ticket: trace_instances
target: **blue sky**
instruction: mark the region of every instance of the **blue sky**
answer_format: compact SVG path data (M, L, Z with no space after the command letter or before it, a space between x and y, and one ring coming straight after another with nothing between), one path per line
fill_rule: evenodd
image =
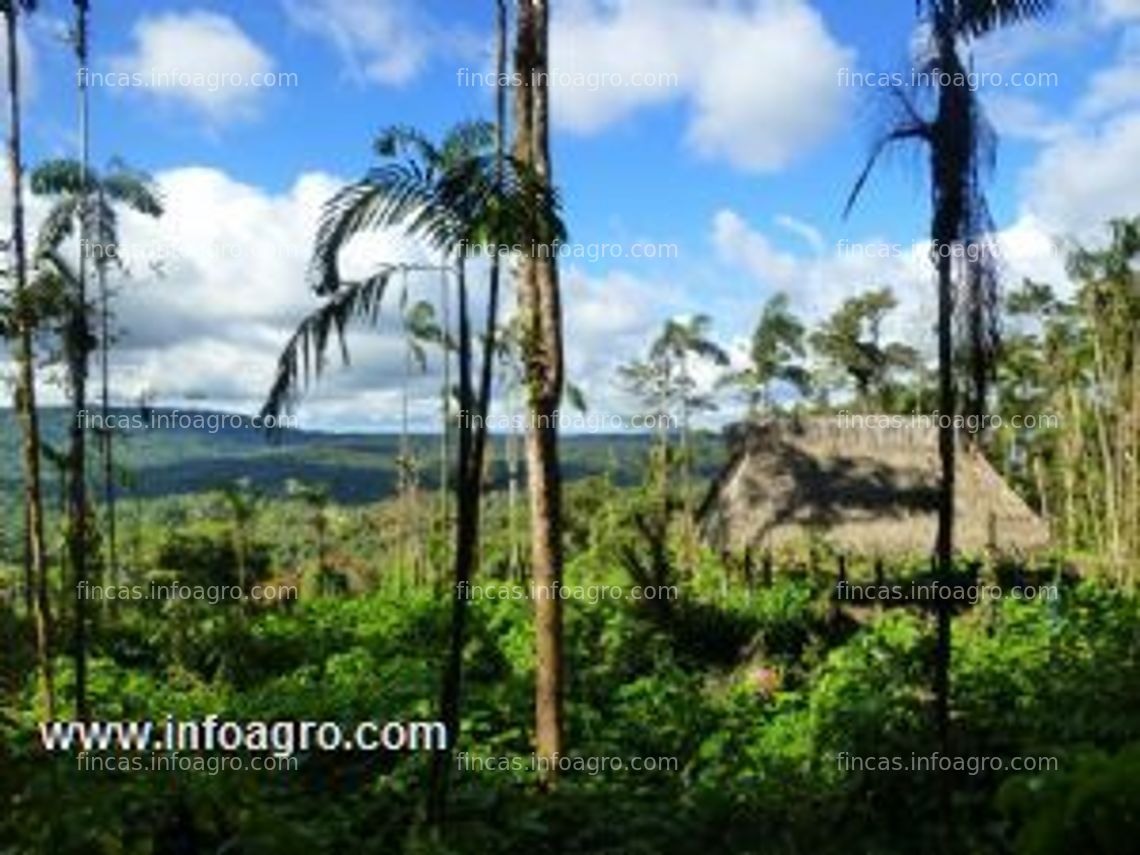
M572 242L620 244L624 256L565 264L568 348L572 373L599 409L627 412L631 404L613 384L614 366L639 352L665 317L700 311L712 314L721 340L739 350L766 296L786 288L800 312L815 319L861 288L890 283L903 299L895 329L923 346L928 337L931 295L926 267L916 258L845 257L837 242L913 246L926 232L927 196L924 157L917 149L887 157L851 218L842 220L842 204L875 135L885 126L889 99L881 89L841 85L839 72L909 72L917 32L912 3L877 0L564 0L554 3L553 57L567 84L554 87L554 157ZM430 0L120 0L94 3L91 71L295 74L295 87L92 88L95 162L117 155L157 176L171 209L160 225L128 219L124 230L146 256L175 254L162 281L149 282L145 264L119 290L118 396L127 399L145 389L167 401L200 399L235 410L255 408L285 334L314 302L305 291L304 264L316 209L338 185L369 166L369 142L379 127L400 122L437 134L458 120L491 115L491 89L458 85L459 72L489 70L492 3ZM1140 176L1140 0L1072 1L1039 25L1016 28L972 47L976 71L1003 75L979 90L1002 140L990 194L1012 281L1026 274L1057 280L1062 268L1049 239L1067 234L1093 240L1108 216L1135 214ZM336 429L390 428L396 419L402 350L397 334L387 328L355 335L353 369L333 372L300 413L307 424ZM28 160L74 154L75 62L59 41L71 3L49 0L28 33ZM415 384L417 424L430 429L437 381L436 366ZM635 242L676 245L676 258L650 260L627 257ZM635 74L672 75L672 85L642 88L629 83ZM361 246L361 265L392 250L390 240ZM575 85L587 73L621 76L621 85ZM1012 74L1054 75L1043 86L1011 86ZM412 284L432 296L435 282Z

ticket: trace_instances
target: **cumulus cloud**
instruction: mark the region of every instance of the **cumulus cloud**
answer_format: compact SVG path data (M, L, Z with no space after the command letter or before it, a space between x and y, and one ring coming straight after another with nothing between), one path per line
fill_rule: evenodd
M933 287L924 243L898 244L875 237L834 242L827 250L808 256L781 249L770 236L730 209L722 209L713 217L711 239L717 258L730 267L748 272L766 297L780 291L787 293L796 309L809 321L816 322L830 314L847 298L872 288L890 286L901 304L892 321L897 327L896 334L918 346L924 346L929 337Z
M1044 108L1040 103L1029 98L1005 94L984 93L983 98L986 115L1001 138L1021 139L1039 143L1057 140L1071 131L1069 125Z
M837 69L852 64L854 53L834 40L818 13L802 0L756 0L740 3L675 0L666 4L655 0L577 0L553 11L551 56L554 118L562 126L585 133L601 130L646 108L680 102L688 113L687 142L701 156L726 160L738 168L759 172L779 170L806 147L823 139L834 127L845 109L845 91L835 85Z
M1099 0L1099 6L1104 16L1110 20L1140 20L1140 0Z
M384 84L402 84L413 78L425 64L431 44L424 22L417 16L415 6L403 0L284 0L284 9L294 26L327 42L339 53L349 72L355 79Z
M1074 133L1043 149L1024 177L1023 194L1027 208L1055 231L1079 237L1087 235L1090 229L1098 230L1110 217L1133 216L1137 213L1136 199L1140 197L1140 172L1135 167L1140 161L1140 112L1131 112L1116 117L1083 133Z
M91 84L123 88L124 75L130 75L130 87L160 100L185 105L212 123L219 123L255 116L261 98L272 86L273 58L246 34L230 17L216 13L197 10L144 15L133 27L134 46L132 52L112 58L106 71L97 68L92 70Z
M115 280L118 339L112 358L115 401L128 402L148 391L159 403L250 412L259 408L272 380L278 354L298 323L320 304L305 277L321 206L343 183L326 173L304 173L285 191L273 194L213 168L185 167L155 175L167 212L157 220L125 212L121 219L122 258L131 275ZM568 265L564 271L566 353L571 380L586 389L594 412L628 412L629 405L613 387L615 367L636 355L665 317L683 309L682 291L676 286L621 272L597 275L587 267ZM406 284L411 300L427 299L439 308L442 282L438 272L394 277L378 326L354 325L348 332L352 364L342 367L336 342L330 347L328 372L304 397L299 413L302 425L337 430L394 430L399 426L405 367L403 338L396 315L398 293ZM349 278L373 271L379 262L438 263L432 252L397 233L383 232L358 238L341 256L341 272ZM442 372L439 354L431 351L428 371L411 382L411 418L416 429L437 429ZM474 316L482 317L486 281L476 261L469 280ZM29 196L29 229L34 233L48 210L44 200ZM7 215L6 188L0 184L0 229ZM44 402L60 403L58 389L44 385Z
M765 298L781 290L787 293L797 311L812 324L832 313L846 299L873 288L888 286L899 300L899 307L889 319L884 332L932 354L936 308L936 291L927 241L891 242L875 236L833 242L828 251L809 256L780 249L772 237L732 210L724 209L715 214L710 235L719 262L749 273ZM992 237L991 245L999 256L1005 283L1013 288L1026 277L1064 285L1063 252L1046 223L1027 213Z
M1140 26L1127 30L1116 62L1094 74L1079 104L1079 111L1082 117L1093 119L1111 114L1119 110L1140 104Z

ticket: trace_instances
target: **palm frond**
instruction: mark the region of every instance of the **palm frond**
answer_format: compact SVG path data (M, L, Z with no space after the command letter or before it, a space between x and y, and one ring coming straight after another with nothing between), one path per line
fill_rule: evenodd
M70 195L57 200L50 209L39 229L35 251L36 255L41 255L58 248L74 234L75 230L76 216L80 202L79 197Z
M334 334L339 345L343 364L347 365L351 362L345 335L346 326L353 320L374 321L379 307L394 270L388 267L365 280L340 284L338 290L320 307L303 320L286 344L278 361L275 378L261 412L262 417L276 417L293 410L297 401L313 380L322 375L327 365L327 352Z
M109 200L120 203L137 212L148 216L159 217L163 215L164 210L161 198L150 177L144 173L129 168L122 164L118 164L116 169L105 176L101 183L103 192Z
M910 140L930 138L930 126L924 122L909 122L884 133L874 144L862 169L848 196L843 209L843 214L845 218L849 215L865 186L878 160L887 148L896 143Z
M1057 7L1057 0L919 0L920 9L926 8L935 22L943 21L958 37L978 37L1007 26L1041 18Z

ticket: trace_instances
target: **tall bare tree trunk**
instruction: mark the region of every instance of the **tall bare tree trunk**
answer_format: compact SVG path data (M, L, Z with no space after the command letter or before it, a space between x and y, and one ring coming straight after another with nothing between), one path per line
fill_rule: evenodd
M535 601L536 643L536 753L547 769L541 782L544 787L553 783L556 757L563 752L563 619L561 598L550 595L561 582L563 559L561 536L561 476L558 458L557 412L563 389L563 363L560 296L556 261L552 250L549 223L536 223L532 245L521 261L519 286L529 418L526 439L532 530L532 565L536 590L547 593ZM518 28L514 68L522 80L516 92L515 158L532 168L543 183L550 186L548 57L549 13L547 0L518 0Z
M955 486L955 433L953 416L957 408L953 371L954 274L951 249L961 241L967 201L970 155L974 143L970 129L969 93L963 84L941 87L932 141L933 218L931 236L936 256L938 303L939 455L941 473L936 544L938 574L945 584L952 572ZM951 653L951 616L948 603L940 599L936 605L937 626L934 687L936 703L935 717L941 752L950 755L949 676ZM954 38L948 22L939 18L935 24L935 35L941 60L940 67L955 68L959 66ZM949 807L949 793L943 791L944 807Z
M85 74L79 74L80 178L81 200L79 218L80 247L77 296L67 335L67 343L72 405L70 432L70 453L68 549L75 599L75 621L73 643L75 662L75 716L79 721L87 718L87 612L85 599L78 595L87 576L86 427L85 423L86 393L90 337L86 288L91 210L88 189L88 153L89 149L88 96ZM76 38L76 53L80 70L87 68L87 0L75 0L77 17Z
M1072 410L1072 421L1075 426L1076 448L1074 459L1080 462L1081 470L1087 473L1095 469L1095 453L1090 453L1084 435L1084 417L1080 393L1075 386L1070 389L1070 398ZM1094 491L1094 485L1092 477L1081 478L1085 488L1086 519L1088 522L1087 531L1096 552L1104 552L1106 548L1105 534L1101 524L1103 515L1098 507ZM1086 453L1091 458L1085 463Z
M1117 501L1116 473L1103 404L1099 395L1093 398L1093 410L1103 469L1104 485L1104 512L1111 558L1113 569L1119 571L1120 563L1120 531ZM1099 328L1093 335L1093 344L1097 386L1102 390L1109 381L1107 375ZM1113 399L1117 390L1113 386Z
M1131 465L1131 504L1127 527L1131 537L1129 548L1130 552L1128 583L1130 587L1135 585L1136 564L1140 557L1140 336L1133 329L1130 333L1131 338L1130 393L1131 401L1129 421L1129 454Z
M486 324L477 398L473 385L473 355L468 293L463 245L458 259L459 359L459 391L461 418L459 429L459 460L457 484L457 519L451 630L447 662L441 692L441 716L450 744L454 745L458 736L462 695L462 662L467 611L466 584L472 578L479 535L483 469L492 384L501 272L499 248L494 246L490 268ZM444 821L450 773L451 751L440 751L433 757L429 797L429 820L437 825ZM505 122L505 91L500 84L497 93L496 192L502 192ZM496 3L497 63L500 82L505 76L507 23L505 0ZM498 240L498 229L494 229L494 238Z
M101 381L102 449L104 504L107 516L107 570L109 584L116 585L120 582L117 555L117 536L114 479L113 436L110 417L110 353L111 343L110 298L105 264L101 262L96 266L100 304Z
M23 200L23 174L18 29L18 2L8 3L5 31L8 62L9 129L8 146L9 175L12 197L12 228L11 249L13 261L18 373L16 400L17 415L22 435L21 451L24 469L25 559L27 581L35 586L33 618L42 707L46 720L54 717L54 679L51 655L51 620L44 535L43 508L40 462L40 435L35 384L35 361L33 332L36 321L28 299L26 240Z
M446 565L448 556L447 543L447 534L450 524L449 497L450 439L451 360L449 342L451 325L448 275L445 270L441 275L441 352L443 363L443 386L441 398L441 420L439 491L440 504L442 553L440 565ZM441 573L440 580L444 579Z
M509 426L506 438L506 452L508 476L508 518L509 564L512 580L518 576L521 564L517 515L519 455L517 434L514 426L516 413L513 390L507 390Z

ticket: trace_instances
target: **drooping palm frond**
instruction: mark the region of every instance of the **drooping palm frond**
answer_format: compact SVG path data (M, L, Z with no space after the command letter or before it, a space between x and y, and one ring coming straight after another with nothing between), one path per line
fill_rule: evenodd
M293 410L300 394L326 370L328 344L334 335L340 347L343 364L348 365L351 361L345 338L346 327L351 321L362 320L374 323L377 319L380 305L395 268L386 268L365 280L340 284L338 290L320 307L303 320L286 344L279 358L273 384L261 412L262 418L275 417Z
M1040 18L1052 11L1057 5L1056 0L918 0L918 11L930 15L934 21L944 21L957 37L978 37L1004 27Z
M484 120L476 120L458 123L450 130L440 147L441 159L445 169L474 156L480 157L492 155L496 140L496 131L494 123Z
M576 384L568 381L565 385L564 396L566 400L572 408L579 412L584 414L588 412L588 404L586 396L582 388Z
M36 255L42 255L63 245L75 232L76 221L80 200L79 196L67 196L56 201L50 209L41 226L37 236Z
M34 195L55 199L54 203L39 232L37 253L59 248L76 233L81 212L86 206L88 239L97 247L103 250L97 257L97 264L118 264L122 261L116 251L118 243L118 205L148 216L159 217L164 211L160 197L148 175L131 169L120 161L112 161L112 169L103 177L89 170L84 183L82 166L76 161L68 159L52 159L41 164L31 171L30 185Z
M879 159L892 144L908 141L929 139L931 129L927 123L913 123L888 130L876 140L844 204L843 215L846 219L852 211Z
M565 239L565 226L558 217L558 196L526 165L507 157L501 171L493 149L494 129L486 122L461 123L438 149L416 131L398 126L384 130L374 145L378 153L394 160L371 169L364 178L340 190L326 205L321 214L310 271L315 292L324 297L337 291L339 277L338 261L341 250L358 234L384 228L400 228L408 237L421 238L431 247L449 254L487 243L510 246L523 244L528 225L537 219L547 224L552 241Z
M92 193L96 190L95 173L88 172L86 184L84 181L82 168L79 162L72 159L57 158L47 160L38 165L31 173L29 180L31 190L34 195L47 196L80 195L85 188L87 193Z
M328 201L320 214L309 273L314 292L328 302L303 322L284 350L264 412L276 412L292 404L297 394L309 381L308 361L313 358L320 374L331 328L336 328L345 361L348 355L343 336L344 321L360 314L361 305L375 318L384 286L394 268L389 264L364 282L341 280L339 254L356 236L382 229L397 229L441 252L445 259L462 259L469 248L491 244L497 252L502 245L520 246L536 220L547 226L543 231L556 241L564 238L566 229L558 217L558 198L530 168L512 159L499 160L494 152L495 130L488 122L458 124L438 147L420 132L400 125L382 130L373 144L377 154L389 161L370 169L362 179L343 188ZM444 347L453 346L442 329L437 335Z
M112 160L111 168L102 178L99 183L103 193L107 198L143 215L160 218L164 213L163 199L154 184L153 179L147 173L133 169L120 160Z

